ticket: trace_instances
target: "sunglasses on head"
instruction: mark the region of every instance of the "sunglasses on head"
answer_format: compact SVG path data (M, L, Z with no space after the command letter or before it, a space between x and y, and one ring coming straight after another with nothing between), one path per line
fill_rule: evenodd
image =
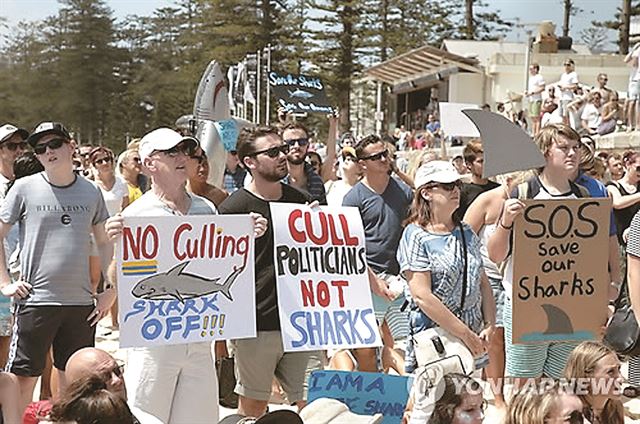
M8 150L13 151L17 150L19 148L23 150L27 149L27 142L21 141L23 142L13 143L9 142L2 144L2 147L6 147Z
M95 165L108 164L112 162L112 158L108 157L104 157L106 158L100 158L93 161L94 166Z
M292 139L284 140L285 143L290 146L294 146L296 143L300 146L305 146L309 143L309 139L307 138L300 138L296 139Z
M378 161L384 158L388 157L389 151L386 149L382 151L372 155L360 158L361 160L365 160Z
M68 140L61 138L56 138L44 143L38 144L33 148L34 152L39 155L44 154L46 151L47 147L52 150L58 149Z
M269 158L274 158L278 157L280 153L287 155L290 149L290 148L289 144L281 144L283 145L276 146L266 149L254 152L249 156L256 156L262 154L266 154Z

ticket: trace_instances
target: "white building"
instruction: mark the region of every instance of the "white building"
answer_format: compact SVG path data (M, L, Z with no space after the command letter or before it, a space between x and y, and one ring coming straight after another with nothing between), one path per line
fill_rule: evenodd
M432 109L434 100L463 103L488 104L494 109L497 102L507 103L525 91L527 74L527 61L538 64L547 84L558 82L563 69L563 61L569 57L574 60L581 85L594 86L598 73L606 73L609 78L608 86L620 93L621 98L626 97L629 69L621 55L609 54L592 54L586 45L574 44L570 50L560 50L556 53L531 53L527 60L527 43L493 41L444 40L441 49L425 46L394 58L365 70L365 81L378 84L380 96L386 92L388 97L385 124L388 131L402 124L409 128L418 127L422 119L426 119L426 110ZM376 129L371 125L374 121L358 118L367 115L367 111L357 111L358 132L371 132ZM367 104L359 99L358 104ZM374 115L370 109L368 115Z

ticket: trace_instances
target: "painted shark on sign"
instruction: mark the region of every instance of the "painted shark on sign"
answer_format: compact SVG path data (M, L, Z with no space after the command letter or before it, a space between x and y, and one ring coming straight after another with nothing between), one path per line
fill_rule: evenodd
M243 266L239 268L234 266L234 270L226 279L223 284L218 284L219 278L209 279L196 275L188 273L184 271L190 262L188 261L179 264L166 272L156 274L139 281L134 287L132 291L133 296L143 299L154 300L171 300L176 299L184 303L184 300L203 296L219 292L226 296L229 300L233 301L230 290L239 275L244 270Z

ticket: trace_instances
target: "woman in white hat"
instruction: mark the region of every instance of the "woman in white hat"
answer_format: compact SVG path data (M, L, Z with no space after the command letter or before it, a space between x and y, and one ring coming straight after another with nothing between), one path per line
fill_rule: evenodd
M415 178L416 192L400 243L397 255L401 270L409 285L410 324L412 335L437 326L462 341L475 358L485 357L489 340L495 325L495 305L491 287L483 270L480 249L480 241L469 225L460 222L454 213L459 206L460 196L460 176L450 163L443 161L432 161L419 168ZM412 372L418 364L416 360L413 341L409 339L405 361L406 372Z

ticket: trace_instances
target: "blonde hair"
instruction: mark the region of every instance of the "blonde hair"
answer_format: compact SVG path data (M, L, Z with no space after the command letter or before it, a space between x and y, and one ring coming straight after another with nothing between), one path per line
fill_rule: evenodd
M566 392L557 381L545 380L539 383L532 380L535 383L531 386L527 385L516 393L509 404L504 424L544 424L555 407L559 397Z
M559 141L559 137L563 136L571 140L580 141L580 137L578 133L569 126L564 124L548 124L540 130L540 131L535 137L534 141L545 157L553 143Z
M579 344L571 353L565 366L564 375L567 380L572 382L578 379L593 377L598 362L607 356L612 355L616 356L615 352L602 343L593 341L586 341ZM601 422L609 424L624 424L624 408L622 402L617 399L608 399L602 411ZM591 395L577 394L586 408L590 409Z
M431 158L429 158L429 161L434 160L438 160L439 158L438 154L434 151L425 149L426 150L419 150L413 151L409 153L408 158L407 174L413 179L418 169L425 163L424 160L427 156L434 156Z

